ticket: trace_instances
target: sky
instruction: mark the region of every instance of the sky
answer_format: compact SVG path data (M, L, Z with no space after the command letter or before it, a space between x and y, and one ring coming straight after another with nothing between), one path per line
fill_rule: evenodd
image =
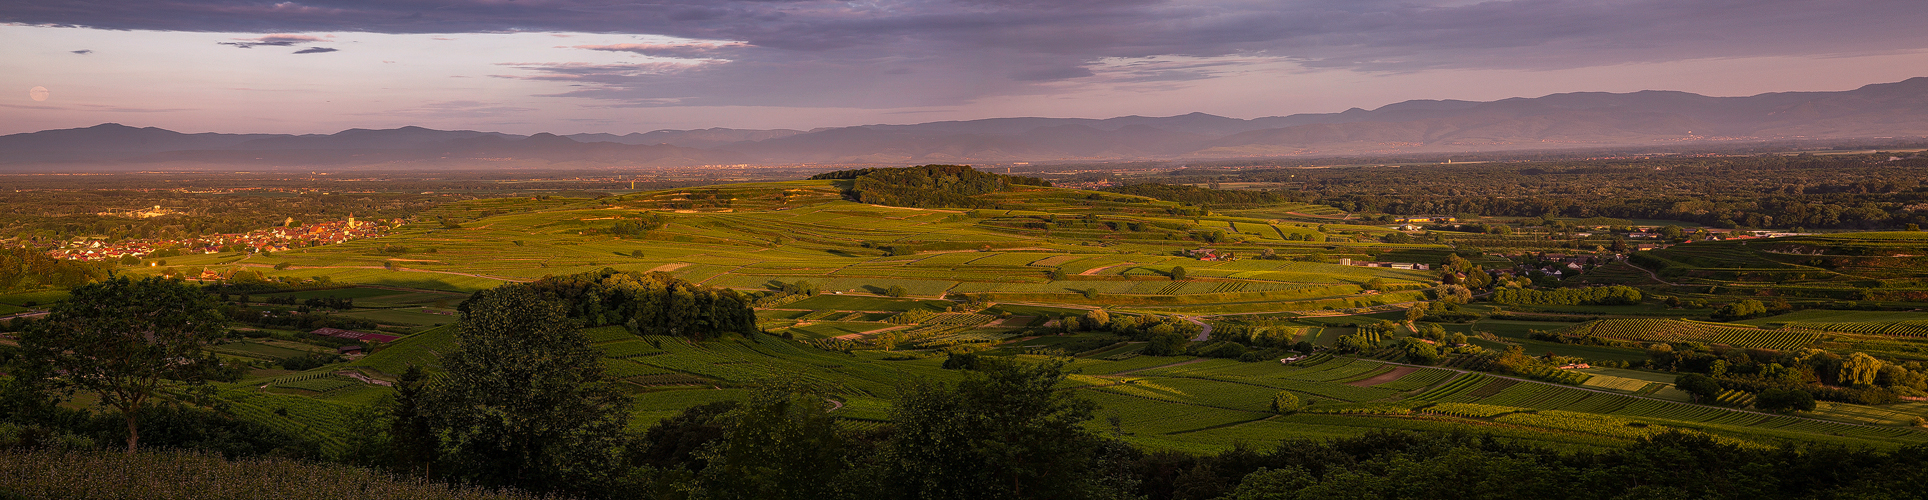
M0 134L116 123L191 132L316 133L410 125L520 133L644 132L661 129L822 127L1024 116L1074 117L1165 116L1199 112L1239 118L1368 109L1410 99L1490 100L1578 91L1678 90L1725 97L1782 91L1838 91L1928 74L1928 10L1917 0L884 0L41 0L0 2Z

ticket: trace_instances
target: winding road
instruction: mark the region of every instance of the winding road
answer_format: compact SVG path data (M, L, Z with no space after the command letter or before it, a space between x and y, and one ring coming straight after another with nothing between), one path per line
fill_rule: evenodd
M1212 329L1211 325L1195 318L1187 316L1188 317L1183 317L1183 319L1194 324L1201 326L1202 330L1200 334L1192 339L1193 342L1203 342L1209 340Z

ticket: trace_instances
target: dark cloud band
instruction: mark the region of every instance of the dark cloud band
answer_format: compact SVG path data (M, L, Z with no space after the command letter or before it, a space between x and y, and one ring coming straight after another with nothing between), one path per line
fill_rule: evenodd
M955 104L988 95L1036 92L1039 85L1070 81L1095 83L1178 82L1212 78L1236 67L1133 65L1151 59L1270 61L1313 67L1392 72L1454 68L1539 70L1711 58L1851 55L1928 48L1928 11L1916 0L1500 0L1471 3L1459 0L907 0L861 3L820 0L552 0L533 2L422 0L75 0L0 3L0 21L105 28L219 32L354 31L389 33L448 33L538 31L651 34L720 41L716 44L581 46L585 50L624 52L652 58L715 59L715 63L684 71L588 70L535 65L511 77L550 78L566 75L585 84L563 95L648 105L661 102L798 106L830 105L872 107ZM301 41L264 39L222 42L239 47L296 45Z

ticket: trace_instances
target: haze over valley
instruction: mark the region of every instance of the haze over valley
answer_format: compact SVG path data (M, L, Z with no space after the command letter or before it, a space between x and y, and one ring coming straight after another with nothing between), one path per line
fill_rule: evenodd
M1738 2L1727 0L1022 0L274 0L0 2L0 499L947 500L1648 499L1795 500L1919 497L1928 475L1928 30L1920 0Z
M1725 147L1775 141L1795 143L1837 139L1898 139L1928 137L1928 76L1841 92L1782 92L1743 97L1710 97L1681 92L1645 91L1625 94L1582 92L1484 102L1412 100L1366 110L1239 119L1196 113L1165 117L1130 116L1104 119L1010 118L810 129L709 129L638 132L518 135L484 131L445 131L414 127L378 130L352 129L330 134L259 134L191 133L116 124L0 136L0 158L8 165L47 163L103 163L136 169L179 162L259 167L337 167L392 164L444 167L511 160L518 166L649 167L715 164L1047 162L1113 160L1315 157L1609 148Z

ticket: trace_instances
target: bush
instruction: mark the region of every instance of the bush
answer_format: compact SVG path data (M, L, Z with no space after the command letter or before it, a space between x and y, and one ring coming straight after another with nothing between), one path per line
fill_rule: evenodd
M1422 365L1432 365L1438 361L1439 355L1437 348L1432 344L1424 342L1418 339L1408 338L1403 340L1404 344L1402 347L1407 360L1411 363Z
M1677 388L1695 396L1696 400L1705 402L1712 401L1723 390L1713 378L1700 374L1691 373L1678 376L1675 383Z
M947 358L942 365L943 369L952 369L975 370L979 367L981 360L978 354L974 353L949 353Z
M1713 312L1712 318L1719 321L1727 321L1750 318L1767 314L1768 310L1763 303L1757 300L1749 299L1722 305Z
M1288 414L1297 412L1302 406L1300 398L1295 394L1289 391L1281 391L1276 393L1271 404L1272 411L1282 414Z
M1202 357L1214 358L1237 359L1246 354L1248 350L1245 346L1232 342L1217 342L1194 350L1194 355Z
M1778 412L1799 410L1804 411L1812 411L1816 406L1815 399L1808 391L1799 389L1779 388L1770 388L1760 392L1757 396L1755 404L1758 409Z
M6 492L32 492L15 498L132 498L157 499L253 498L302 499L534 499L538 496L511 491L442 484L423 479L397 476L345 465L320 464L289 458L257 458L229 460L215 454L173 451L130 454L96 451L61 451L38 449L0 451L0 498L8 498Z

